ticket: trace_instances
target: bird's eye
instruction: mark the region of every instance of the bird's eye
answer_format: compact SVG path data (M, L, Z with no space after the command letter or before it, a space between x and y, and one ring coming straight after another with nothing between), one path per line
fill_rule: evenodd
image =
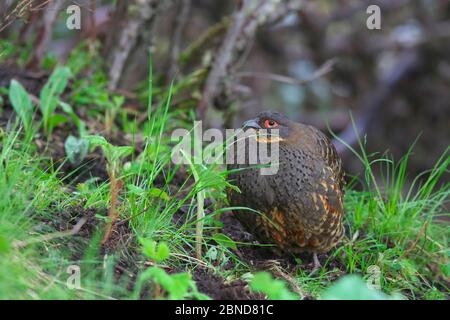
M264 126L267 128L274 128L278 127L278 123L277 122L273 120L267 119L266 121L265 119Z

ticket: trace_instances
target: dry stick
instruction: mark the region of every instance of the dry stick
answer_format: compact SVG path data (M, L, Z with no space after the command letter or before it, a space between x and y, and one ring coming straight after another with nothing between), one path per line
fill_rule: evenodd
M335 63L335 59L330 59L323 64L309 77L305 79L298 79L290 77L283 75L269 73L259 72L240 72L235 75L238 77L252 77L264 79L294 85L302 85L310 82L315 80L332 71L332 69Z
M172 256L178 257L178 258L187 262L194 262L203 267L210 269L214 271L215 269L203 261L199 259L195 258L191 256L177 253L171 253Z
M242 0L240 8L233 16L231 24L219 49L216 56L215 61L207 78L203 91L202 98L199 103L197 110L197 117L204 119L208 108L211 103L223 90L222 82L229 74L236 60L236 53L246 51L258 28L262 25L275 22L284 17L289 13L299 9L303 2L296 0L266 0L262 1L258 0Z
M60 232L57 232L36 237L26 241L15 241L12 246L16 249L17 249L21 248L33 243L42 242L52 240L58 238L69 236L72 236L78 233L84 224L86 223L87 219L86 217L82 217L72 229Z
M188 20L191 7L191 0L180 0L180 3L178 7L178 11L176 15L175 21L175 25L170 45L171 46L170 50L168 80L171 81L171 79L179 69L178 63L182 38L182 34L185 28L186 24Z
M423 225L421 229L414 242L409 249L408 248L400 258L401 259L403 259L407 257L410 253L417 245L420 240L420 239L424 233L426 233L427 228L428 224L429 221L427 220ZM426 241L426 236L425 239Z
M144 208L144 209L137 213L127 218L121 220L114 224L117 225L115 226L121 225L130 220L142 214L143 214L150 209L153 203L153 199L150 203L150 205Z
M179 61L180 64L187 64L194 56L197 57L201 52L206 47L215 39L225 33L230 24L230 20L227 16L220 21L210 27L201 35L200 35L198 39L189 44L187 48L180 54Z
M10 18L14 15L17 19L17 17L21 17L24 13L24 8L26 8L32 5L33 0L27 0L23 1L20 1L12 11L8 14L6 16L3 20L4 20L0 26L0 32L1 32L5 29L13 22L14 22L14 19Z
M118 35L115 41L115 45L112 50L110 59L109 82L109 89L113 90L117 89L125 67L126 62L137 42L140 32L145 31L144 25L148 21L154 19L159 8L163 3L163 1L157 0L135 0L130 5L129 15L126 18L124 26L120 30Z
M48 2L48 4L45 8L40 26L38 27L37 36L35 41L33 47L30 59L27 65L28 68L38 68L41 64L44 58L47 47L52 37L52 33L53 26L61 9L65 2L64 0L60 0L58 1L54 1Z
M44 9L47 5L48 4L54 0L46 0L44 1L36 6L37 7L30 8L30 11L38 11Z
M248 13L247 12L250 6L253 2L250 0L243 0L242 7L235 15L231 26L226 34L215 63L207 78L203 92L202 98L199 104L197 111L199 117L204 118L206 110L211 101L216 94L221 79L226 73L227 67L231 64L236 43L241 33Z
M89 18L91 31L89 37L89 53L91 57L94 53L95 49L95 44L97 37L97 25L95 11L96 13L96 0L91 0L90 5L90 11Z
M204 220L205 216L204 207L205 192L206 191L202 190L197 193L196 198L197 196L197 216L196 233L195 237L196 247L196 258L201 260L202 256L202 248L203 232Z
M277 276L285 280L291 287L293 291L299 295L301 299L303 299L308 296L307 295L304 290L300 287L296 279L289 274L281 267L277 261L269 261L269 267L275 276ZM275 263L270 263L273 262Z

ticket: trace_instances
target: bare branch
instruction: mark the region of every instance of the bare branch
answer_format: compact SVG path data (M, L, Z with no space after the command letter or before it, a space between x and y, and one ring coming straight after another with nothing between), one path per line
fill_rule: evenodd
M308 83L317 79L332 71L332 69L335 63L335 59L330 59L317 69L310 77L303 79L298 79L283 75L275 74L271 73L253 72L240 72L236 74L236 77L240 77L242 78L246 77L250 77L270 80L272 81L284 83L294 85L302 85Z
M182 34L188 20L191 7L191 0L180 0L180 3L178 7L178 11L176 15L175 22L174 30L172 35L170 52L169 63L169 77L173 77L179 68L178 63L182 38Z
M27 241L18 241L14 242L13 246L17 249L24 247L31 244L41 242L48 241L59 238L70 236L72 236L78 233L81 229L83 225L87 222L87 218L86 217L82 217L72 229L66 231L56 232L39 236L31 239Z
M136 0L128 5L128 15L126 20L121 23L123 23L118 30L119 32L113 44L113 49L110 55L111 66L109 73L109 89L114 90L117 88L126 62L133 48L136 46L139 34L145 31L144 25L148 22L152 22L154 19L159 9L163 4L168 4L158 0ZM117 7L121 9L123 7Z
M225 96L227 96L226 90L223 82L228 74L240 53L245 52L251 39L253 39L258 28L263 25L276 22L290 12L297 10L301 7L303 1L297 0L286 1L276 0L265 0L261 1L255 0L243 0L240 7L235 13L227 33L220 47L210 73L207 78L203 91L202 98L197 109L197 117L204 118L207 109L214 99L225 92Z
M33 46L33 50L29 61L27 66L32 69L38 68L41 64L44 58L46 50L48 45L51 40L53 32L53 26L61 9L65 3L65 0L58 1L47 1L36 8L29 10L39 10L43 8L44 4L47 4L42 14L42 20L39 22L40 24L37 31L37 36Z

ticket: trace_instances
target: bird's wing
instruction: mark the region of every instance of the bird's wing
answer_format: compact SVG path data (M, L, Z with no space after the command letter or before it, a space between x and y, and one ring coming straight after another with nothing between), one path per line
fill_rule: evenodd
M342 191L345 184L344 176L345 176L342 166L342 161L338 154L337 150L329 138L322 132L312 127L315 133L317 141L317 151L324 160L327 166L331 169L334 174L334 177L337 181Z

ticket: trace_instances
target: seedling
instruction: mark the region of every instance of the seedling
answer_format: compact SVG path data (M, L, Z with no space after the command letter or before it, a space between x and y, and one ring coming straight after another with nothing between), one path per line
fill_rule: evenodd
M172 300L189 299L207 300L209 297L203 294L199 293L195 282L190 274L185 272L169 275L165 270L158 266L153 266L141 273L138 278L134 290L134 297L137 299L142 290L143 285L150 280L154 281L153 288L153 298L163 298L163 294L161 287L167 294L167 298ZM164 242L160 242L158 245L155 241L147 239L140 239L140 241L143 246L143 253L149 258L157 262L162 262L170 257L170 251L168 245Z
M262 293L266 295L268 299L275 300L294 300L299 299L297 295L289 291L287 287L285 282L281 280L273 279L269 273L265 272L257 272L254 276L250 283L250 287L253 291Z
M117 206L117 202L120 191L124 183L118 177L120 173L122 165L122 159L132 153L132 147L126 146L115 146L111 144L102 136L87 136L85 137L91 146L100 146L107 161L107 169L110 181L110 205L108 215L110 220L107 225L102 243L104 243L108 240L114 223L118 219Z

